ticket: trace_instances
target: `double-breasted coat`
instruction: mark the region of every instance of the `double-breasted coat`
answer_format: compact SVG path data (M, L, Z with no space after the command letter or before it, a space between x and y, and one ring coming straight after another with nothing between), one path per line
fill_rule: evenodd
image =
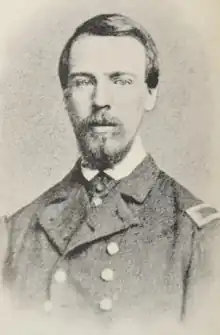
M5 220L8 233L8 242L4 260L3 273L3 281L11 293L11 297L23 305L44 310L51 313L56 310L71 314L74 308L101 316L122 316L128 314L141 313L146 317L169 314L176 320L183 320L189 316L210 296L211 288L218 285L218 254L220 233L219 228L220 215L216 210L199 200L167 174L159 169L150 155L127 177L117 181L104 173L100 173L89 182L83 177L79 160L71 172L59 183L46 192L37 199Z

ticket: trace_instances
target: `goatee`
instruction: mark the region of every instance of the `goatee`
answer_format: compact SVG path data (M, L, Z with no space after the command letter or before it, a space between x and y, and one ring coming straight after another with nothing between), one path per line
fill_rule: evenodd
M125 145L120 145L120 141L114 148L110 150L108 147L108 140L110 139L104 137L100 138L95 138L88 133L86 134L82 133L76 137L77 139L78 146L83 158L83 160L89 168L94 169L100 170L111 169L115 165L124 159L130 150L133 142L133 139Z

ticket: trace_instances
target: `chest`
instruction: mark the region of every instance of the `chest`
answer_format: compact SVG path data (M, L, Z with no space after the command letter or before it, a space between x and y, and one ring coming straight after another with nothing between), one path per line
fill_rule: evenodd
M97 314L103 318L115 318L144 313L145 317L154 314L158 315L167 312L179 319L182 310L184 289L181 262L181 254L177 252L172 256L172 251L167 242L161 240L151 244L145 240L143 232L132 230L111 237L93 244L88 248L81 251L70 258L65 258L52 254L48 266L48 252L45 258L45 250L41 250L38 256L27 260L21 258L16 270L16 278L13 289L22 301L43 312L52 309L52 313L69 317L78 310L90 314ZM118 246L119 250L116 254L108 254L109 246ZM141 236L138 243L136 239Z
M92 310L118 314L127 310L131 311L138 306L145 306L140 309L145 311L160 310L173 310L178 315L181 310L183 295L183 249L176 244L176 237L174 227L175 219L173 206L160 203L157 206L149 201L148 204L138 205L123 202L122 204L109 203L107 210L100 210L87 217L74 234L67 245L64 253L60 253L46 232L42 229L30 228L23 240L23 244L17 253L11 270L14 274L13 287L18 294L28 300L43 305L48 301L58 308L63 308L71 310L78 306L83 309L88 308Z

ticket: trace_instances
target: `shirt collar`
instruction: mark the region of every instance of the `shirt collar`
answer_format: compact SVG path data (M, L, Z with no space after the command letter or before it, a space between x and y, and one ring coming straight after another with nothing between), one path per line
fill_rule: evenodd
M126 177L143 161L146 156L146 153L142 144L140 137L138 136L135 140L130 150L127 155L121 162L117 164L111 169L106 169L104 172L114 179L119 180ZM86 180L90 181L91 180L100 172L97 170L93 170L83 166L83 164L81 164L81 169L82 173Z

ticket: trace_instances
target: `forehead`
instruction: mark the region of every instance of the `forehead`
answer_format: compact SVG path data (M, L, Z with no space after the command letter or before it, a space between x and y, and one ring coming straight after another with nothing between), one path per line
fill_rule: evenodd
M95 36L83 35L78 40L73 43L70 54L70 71L97 72L101 71L106 72L119 71L128 72L143 73L145 72L146 62L145 49L143 45L133 37L125 36Z

